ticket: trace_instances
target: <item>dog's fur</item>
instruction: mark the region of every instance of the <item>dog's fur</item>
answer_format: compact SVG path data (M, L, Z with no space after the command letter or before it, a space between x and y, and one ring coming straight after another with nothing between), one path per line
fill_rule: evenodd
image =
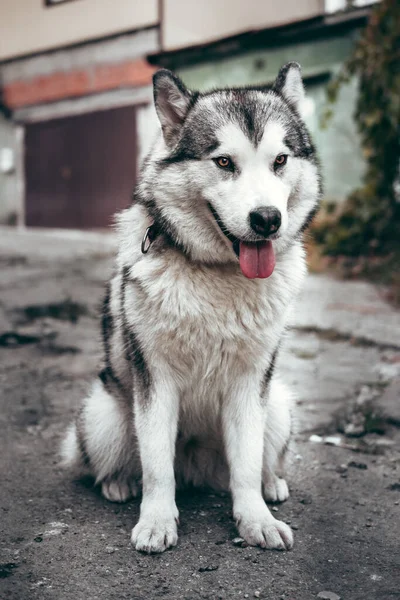
M293 538L289 526L273 518L264 500L285 501L289 495L286 481L279 476L291 431L290 394L275 377L274 364L289 312L306 272L301 235L314 213L321 193L318 164L312 143L300 115L304 92L298 64L292 62L282 68L272 89L226 89L204 94L189 92L175 75L162 69L154 77L155 106L163 130L145 161L132 206L118 216L119 248L116 272L107 289L102 320L106 364L63 443L65 461L91 473L102 487L103 496L112 501L123 501L143 490L140 518L132 533L132 542L139 551L160 552L177 543L178 511L175 502L175 485L191 484L232 490L234 515L240 534L249 544L278 549L292 548ZM283 217L279 231L271 237L277 262L271 277L247 279L241 271L231 240L260 241L249 225L249 212L260 207L277 207ZM141 253L141 242L150 224L156 223L148 254ZM215 160L226 155L233 161L228 169L220 169ZM288 156L287 164L278 169L273 161L283 153Z

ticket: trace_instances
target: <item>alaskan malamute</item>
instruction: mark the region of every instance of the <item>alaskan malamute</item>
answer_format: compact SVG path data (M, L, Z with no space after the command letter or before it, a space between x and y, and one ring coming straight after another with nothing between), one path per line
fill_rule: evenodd
M133 204L118 216L119 248L116 271L108 286L103 311L104 367L62 445L65 461L92 474L108 500L122 502L142 491L140 518L132 532L132 544L140 551L161 552L177 543L178 510L175 501L175 487L188 484L231 490L233 510L239 533L248 544L277 549L291 549L294 540L290 526L274 518L264 501L285 501L289 492L281 470L291 431L290 394L275 377L274 366L288 315L306 272L302 235L316 209L321 192L319 169L314 147L300 114L305 95L298 63L285 64L271 88L225 89L203 93L189 91L178 77L164 69L154 75L154 100L162 131L144 162Z

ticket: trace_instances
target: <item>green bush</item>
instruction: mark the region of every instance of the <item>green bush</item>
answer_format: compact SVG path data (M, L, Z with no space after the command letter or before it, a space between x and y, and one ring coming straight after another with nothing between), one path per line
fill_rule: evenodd
M356 111L354 116L360 133L362 147L367 165L363 186L352 193L340 207L334 220L330 218L317 224L314 231L315 240L322 245L324 253L331 255L359 256L396 254L400 253L400 4L399 0L384 0L373 8L367 26L363 31L352 55L328 86L327 93L329 105L335 104L341 86L356 77L359 83ZM333 112L331 107L326 114Z

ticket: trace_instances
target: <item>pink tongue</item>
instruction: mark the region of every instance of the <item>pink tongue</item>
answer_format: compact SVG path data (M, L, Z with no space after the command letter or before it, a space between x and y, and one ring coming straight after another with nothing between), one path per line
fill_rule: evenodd
M275 257L272 242L268 241L265 241L253 243L247 243L240 241L239 261L241 270L245 277L252 279L255 278L266 278L271 275L275 267Z

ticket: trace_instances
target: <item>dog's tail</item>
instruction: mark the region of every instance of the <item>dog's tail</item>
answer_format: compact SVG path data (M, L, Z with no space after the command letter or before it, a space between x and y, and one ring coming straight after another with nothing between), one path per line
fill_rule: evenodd
M66 434L63 439L61 445L60 449L61 459L61 466L69 468L83 468L82 453L79 444L77 431L76 424L74 423L69 426Z

